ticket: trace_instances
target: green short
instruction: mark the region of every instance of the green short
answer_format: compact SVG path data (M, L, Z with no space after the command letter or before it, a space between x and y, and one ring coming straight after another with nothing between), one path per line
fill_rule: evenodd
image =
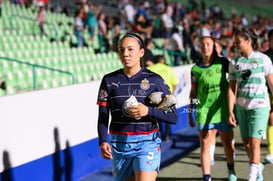
M236 105L235 108L235 113L237 122L239 123L241 138L253 137L261 139L266 130L267 125L269 117L269 108L266 107L264 108L246 109L238 105Z

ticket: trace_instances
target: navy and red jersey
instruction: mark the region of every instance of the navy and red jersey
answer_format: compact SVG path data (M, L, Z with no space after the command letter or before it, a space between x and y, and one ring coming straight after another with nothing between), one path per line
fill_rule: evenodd
M106 141L109 119L109 113L111 113L111 120L109 132L112 134L133 135L144 134L148 134L154 132L158 130L158 126L157 121L162 121L174 124L177 122L177 116L175 108L171 109L171 111L165 112L156 108L149 104L148 97L151 93L156 92L163 92L163 96L171 93L170 92L169 87L165 84L163 80L159 75L152 72L144 68L142 68L138 73L133 76L129 78L124 74L122 69L115 71L104 76L101 82L99 90L97 103L99 107L98 130L100 143ZM138 120L130 117L126 114L122 108L124 102L132 95L136 97L137 101L142 103L149 107L148 115Z

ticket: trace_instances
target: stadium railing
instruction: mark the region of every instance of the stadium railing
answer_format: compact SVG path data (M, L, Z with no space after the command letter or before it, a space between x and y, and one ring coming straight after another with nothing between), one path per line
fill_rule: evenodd
M10 58L4 57L0 57L1 60L4 61L14 62L18 64L23 64L27 66L31 66L32 68L32 73L33 83L32 88L33 90L37 90L37 77L39 76L36 69L45 69L53 72L57 72L62 74L66 74L70 76L71 76L71 83L74 84L76 83L76 80L74 74L68 71L66 71L54 68L44 66L36 64L28 63L30 62L25 62ZM11 85L16 84L16 78L11 77L14 75L8 73L4 76L6 76L7 86L8 88ZM4 68L3 66L2 68ZM18 77L20 77L19 75Z

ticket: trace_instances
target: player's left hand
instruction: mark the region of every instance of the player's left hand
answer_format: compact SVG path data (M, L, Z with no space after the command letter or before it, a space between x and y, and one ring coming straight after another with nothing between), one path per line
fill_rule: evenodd
M148 113L148 107L145 105L141 103L138 103L138 105L133 105L129 107L129 112L130 116L137 119L138 118L146 116Z

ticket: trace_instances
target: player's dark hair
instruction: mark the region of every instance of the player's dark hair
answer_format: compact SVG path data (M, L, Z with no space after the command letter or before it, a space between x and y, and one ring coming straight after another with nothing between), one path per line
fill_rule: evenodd
M244 38L245 40L249 40L250 39L252 43L251 44L251 45L253 49L254 50L258 50L260 48L259 39L258 35L251 29L245 28L240 29L242 30L238 30L233 34L236 36L240 36Z
M121 38L120 42L121 41L125 38L127 37L131 37L135 39L136 39L140 46L140 49L144 48L145 46L143 41L141 37L138 35L134 33L127 33Z
M140 49L144 49L145 47L145 46L144 42L140 36L134 33L127 33L120 39L119 44L124 38L129 37L131 37L135 39L135 41L136 39L139 45L140 45ZM140 63L141 67L145 67L143 57L140 58Z

